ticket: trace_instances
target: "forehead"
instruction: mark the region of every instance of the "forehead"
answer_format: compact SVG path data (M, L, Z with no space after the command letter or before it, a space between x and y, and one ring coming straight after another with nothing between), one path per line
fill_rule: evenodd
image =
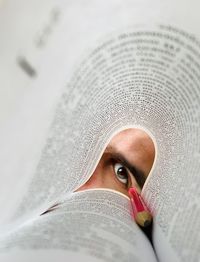
M122 155L132 164L133 164L139 168L142 168L145 173L149 172L153 164L155 153L154 143L153 142L149 135L144 131L140 129L133 128L131 129L123 130L112 138L108 145L106 149L107 152L114 153L118 153Z
M148 134L144 131L140 129L133 128L131 129L123 130L113 137L109 143L108 146L113 146L119 148L123 148L125 147L126 149L134 147L147 147L151 146L154 147L153 141L152 140Z

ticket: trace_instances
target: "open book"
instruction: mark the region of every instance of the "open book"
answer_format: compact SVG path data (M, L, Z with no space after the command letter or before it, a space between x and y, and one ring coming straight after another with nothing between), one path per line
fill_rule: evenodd
M197 1L97 1L68 1L38 0L30 1L20 0L15 2L7 0L1 3L0 10L1 53L0 104L0 162L1 181L0 186L0 261L71 261L200 261L200 222L199 218L200 158L200 47L199 11L200 5ZM110 139L121 130L131 127L143 128L153 139L156 149L156 157L152 170L142 190L142 195L154 218L152 236L154 249L144 234L132 220L130 214L130 202L127 197L115 191L103 189L73 192L89 179ZM45 210L58 203L51 212L41 215Z

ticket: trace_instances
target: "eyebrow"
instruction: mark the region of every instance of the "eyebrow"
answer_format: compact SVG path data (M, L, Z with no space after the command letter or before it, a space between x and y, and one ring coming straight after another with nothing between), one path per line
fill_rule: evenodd
M114 159L118 161L128 169L131 173L140 187L142 188L145 182L146 178L145 173L140 169L136 167L132 164L120 153L116 152L111 152L113 151L108 149L110 149L110 147L105 150L105 153L107 153L111 154Z

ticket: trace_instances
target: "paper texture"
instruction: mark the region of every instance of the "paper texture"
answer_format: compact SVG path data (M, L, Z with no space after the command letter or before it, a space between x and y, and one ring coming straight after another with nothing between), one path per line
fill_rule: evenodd
M47 259L51 258L52 254L51 250L56 250L58 260L65 258L68 262L69 258L77 259L74 261L133 261L138 262L147 260L152 262L157 261L152 247L150 243L131 218L130 213L130 204L128 198L111 190L87 190L89 191L74 193L69 197L55 210L28 222L3 239L3 244L0 240L0 252L3 248L2 258L10 259L14 257L18 259L17 261L26 261L28 254L31 254L32 261L44 254ZM89 260L83 260L87 255ZM7 256L4 254L7 248ZM30 253L34 250L34 254Z
M198 245L199 241L199 176L200 90L199 86L200 80L199 5L198 1L162 1L162 3L155 1L125 1L125 5L120 1L89 1L83 6L79 1L64 3L57 1L31 2L27 14L32 13L31 17L18 19L24 12L21 6L26 6L23 0L15 9L9 0L1 9L0 29L2 33L1 49L2 59L0 66L3 73L0 80L3 87L1 91L1 132L0 136L1 150L0 154L2 181L0 188L0 205L2 210L1 223L4 229L7 222L19 221L18 223L37 216L51 205L80 186L89 178L110 138L119 131L128 127L141 127L149 133L155 142L157 152L154 167L143 191L143 195L155 217L154 228L154 241L156 250L166 245L165 253L171 254L169 259L175 261L197 261L200 256ZM13 36L12 14L16 14L16 32ZM158 251L160 260L165 261L166 254ZM35 23L36 13L38 18Z

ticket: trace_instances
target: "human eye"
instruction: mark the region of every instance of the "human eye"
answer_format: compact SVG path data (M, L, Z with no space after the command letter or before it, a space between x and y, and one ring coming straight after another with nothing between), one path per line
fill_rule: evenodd
M127 187L128 187L129 181L129 173L127 169L127 168L120 163L115 163L114 166L114 172L116 176L117 179Z

